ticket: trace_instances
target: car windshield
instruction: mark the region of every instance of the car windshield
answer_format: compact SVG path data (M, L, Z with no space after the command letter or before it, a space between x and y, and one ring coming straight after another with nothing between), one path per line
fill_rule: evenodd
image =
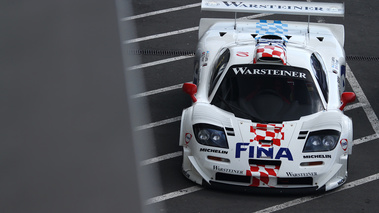
M249 119L255 122L270 123L280 123L284 121L297 120L303 116L312 114L324 110L323 105L313 80L308 70L301 68L289 66L260 64L246 64L244 65L235 65L231 66L222 81L211 103L220 108L233 113L238 117Z

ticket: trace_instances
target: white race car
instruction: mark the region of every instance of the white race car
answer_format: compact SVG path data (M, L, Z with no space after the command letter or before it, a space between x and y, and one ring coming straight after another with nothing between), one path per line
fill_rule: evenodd
M278 189L282 191L293 189L308 191L317 191L330 190L342 185L347 180L348 156L352 153L353 137L352 120L342 112L345 105L355 100L355 93L345 91L346 63L344 49L344 26L335 24L241 19L211 19L205 18L200 21L198 45L195 58L194 82L183 84L183 90L192 97L193 105L182 112L180 139L179 143L183 148L183 172L186 177L195 182L206 186L241 188L245 190L261 187ZM202 0L202 10L316 15L321 16L344 16L344 4L285 1L235 1Z

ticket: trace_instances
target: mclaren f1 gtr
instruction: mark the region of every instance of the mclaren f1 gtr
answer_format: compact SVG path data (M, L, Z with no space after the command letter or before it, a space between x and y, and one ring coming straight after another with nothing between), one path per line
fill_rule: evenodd
M284 21L204 18L200 20L199 33L199 40L195 56L194 81L183 85L183 90L191 96L193 104L182 111L182 115L179 145L183 147L183 161L182 168L185 176L196 183L211 186L232 186L246 188L276 188L281 190L292 189L316 191L330 190L342 185L347 179L349 154L352 154L353 136L353 121L343 111L346 104L355 101L355 93L345 91L346 65L344 49L344 25L334 24ZM329 16L344 16L344 4L286 1L234 1L202 0L202 10Z

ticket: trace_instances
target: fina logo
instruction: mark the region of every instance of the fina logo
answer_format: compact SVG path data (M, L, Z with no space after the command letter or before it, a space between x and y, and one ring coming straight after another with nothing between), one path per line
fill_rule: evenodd
M241 153L245 152L245 150L248 154L249 158L260 158L277 159L286 158L290 161L293 161L292 153L291 152L288 148L284 148L282 147L277 151L274 154L274 150L271 146L271 148L260 147L250 146L249 147L250 143L243 143L241 142L236 144L236 148L235 157L237 158L241 158ZM255 153L256 150L256 155Z

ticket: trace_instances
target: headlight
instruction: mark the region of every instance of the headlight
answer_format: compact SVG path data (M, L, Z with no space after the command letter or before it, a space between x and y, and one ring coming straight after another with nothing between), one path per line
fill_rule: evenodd
M320 130L322 131L317 131L309 133L307 140L304 147L303 152L314 152L329 151L333 150L336 146L337 145L340 134L340 132L336 130Z
M201 144L204 145L223 148L228 148L228 144L226 138L225 133L223 128L207 124L195 124L193 127L196 140Z

